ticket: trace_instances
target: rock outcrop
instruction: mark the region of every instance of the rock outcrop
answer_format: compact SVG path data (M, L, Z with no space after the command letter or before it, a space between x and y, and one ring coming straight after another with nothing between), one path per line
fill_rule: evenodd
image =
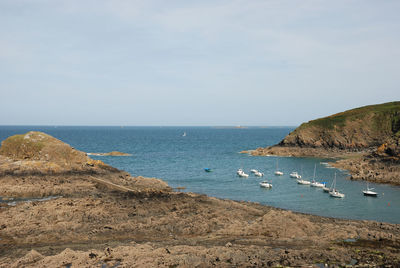
M31 131L25 134L12 136L3 141L0 148L0 155L6 156L14 160L21 160L44 161L58 163L67 166L81 165L86 163L90 160L86 155L86 153L76 150L67 144L47 134L40 132Z
M12 136L3 141L0 150L0 174L14 174L18 175L41 174L88 174L121 172L99 160L94 160L88 157L86 153L75 149L69 145L55 138L44 133L31 131L25 134Z

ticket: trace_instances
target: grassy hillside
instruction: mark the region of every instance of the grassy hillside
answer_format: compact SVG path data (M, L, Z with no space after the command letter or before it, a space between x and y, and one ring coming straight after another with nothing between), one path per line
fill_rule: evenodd
M400 136L400 102L391 102L382 104L366 106L350 110L304 123L287 136L280 144L286 146L321 147L356 148L362 148L373 147L385 143L397 143Z
M32 131L25 134L12 136L3 141L0 150L0 155L3 155L15 160L24 160L47 161L61 162L64 164L85 164L89 160L85 153L74 149L70 146L53 137L41 132L36 132Z

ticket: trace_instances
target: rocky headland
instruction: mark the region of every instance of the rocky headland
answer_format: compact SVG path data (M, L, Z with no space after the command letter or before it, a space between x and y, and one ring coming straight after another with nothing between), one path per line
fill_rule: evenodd
M383 104L361 107L304 123L288 135L278 144L274 146L243 152L258 156L276 155L283 156L306 157L333 158L337 160L333 165L349 171L351 175L350 179L371 181L373 182L400 185L400 102L391 102Z
M3 200L0 207L0 267L218 267L238 267L315 266L319 264L339 265L394 266L400 263L400 225L367 221L344 220L301 214L252 203L223 200L198 194L175 192L162 180L131 176L127 173L111 167L102 162L90 159L87 155L52 137L40 132L30 132L23 135L13 136L2 142L0 153L0 196Z

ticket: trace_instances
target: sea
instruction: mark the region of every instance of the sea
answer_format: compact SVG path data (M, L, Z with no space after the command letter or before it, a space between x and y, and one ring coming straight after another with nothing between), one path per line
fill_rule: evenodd
M365 197L362 192L366 187L366 182L348 180L348 171L333 168L329 165L330 159L265 156L253 156L239 152L276 144L296 127L249 127L245 128L227 127L97 127L71 126L0 126L0 142L12 135L25 133L29 131L41 131L53 136L69 144L76 149L89 153L101 153L116 151L133 154L130 156L91 156L115 167L127 171L133 176L155 177L163 180L178 191L193 192L224 199L255 202L266 205L298 212L337 218L365 220L394 223L400 223L400 187L381 184L368 184L378 192L378 197ZM323 192L322 189L298 184L289 174L296 170L303 178L311 180L316 169L316 181L325 182L330 186L336 173L336 188L346 196L342 199L334 198ZM274 186L270 189L260 188L259 182L269 180ZM237 177L236 172L240 167L250 176L246 178ZM256 177L249 170L256 169L264 173L264 177ZM282 177L273 175L277 168L285 173ZM209 168L213 172L205 172L205 168Z

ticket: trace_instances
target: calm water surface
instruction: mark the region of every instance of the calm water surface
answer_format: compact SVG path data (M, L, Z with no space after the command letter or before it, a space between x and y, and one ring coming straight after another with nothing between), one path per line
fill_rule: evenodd
M115 150L133 154L131 157L92 156L120 169L126 170L135 176L157 177L167 181L171 187L186 187L186 191L201 193L216 197L257 202L271 206L324 216L354 219L364 219L396 223L400 223L400 187L370 184L379 194L378 198L364 197L361 191L366 187L365 183L345 179L348 175L345 171L329 168L321 163L329 160L312 158L274 157L256 157L238 153L243 150L274 145L295 128L290 127L234 129L220 129L207 127L61 127L0 126L0 141L11 135L24 133L31 130L43 131L85 152L107 152ZM337 177L337 188L347 196L343 199L336 199L323 192L320 188L298 185L295 179L289 178L289 173L293 171L301 172L304 178L312 178L315 164L317 180L331 183L336 171ZM251 176L245 180L236 176L237 168L242 168L250 174L250 169L258 169L266 174L262 179ZM273 189L259 188L259 182L265 179L272 180ZM278 177L273 175L277 164L285 174ZM208 173L204 172L204 168L211 168L214 172ZM181 136L186 131L186 137Z

